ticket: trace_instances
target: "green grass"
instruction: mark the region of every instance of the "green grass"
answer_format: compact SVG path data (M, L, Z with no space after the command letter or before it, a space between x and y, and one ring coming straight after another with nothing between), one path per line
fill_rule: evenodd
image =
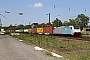
M78 41L63 40L58 39L53 37L53 36L38 35L28 34L20 34L20 36L14 36L12 37L18 38L25 41L22 42L29 44L37 45L38 46L48 50L52 52L54 52L61 55L70 60L90 60L90 42ZM51 55L49 53L46 54Z
M49 52L44 52L47 54L45 55L51 56L53 55Z

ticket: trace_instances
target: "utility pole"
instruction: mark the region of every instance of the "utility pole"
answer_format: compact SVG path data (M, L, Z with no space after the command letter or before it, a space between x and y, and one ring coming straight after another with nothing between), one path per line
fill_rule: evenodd
M50 26L50 13L45 15L48 15L49 20L48 23Z
M50 24L50 12L49 14L49 26Z
M0 17L0 26L2 26L1 19Z
M1 17L3 17L7 19L6 17L1 14L0 15L1 15L0 20L0 26L2 26L1 19Z
M30 29L31 22L29 22L29 27Z
M29 26L31 23L32 22L29 22Z

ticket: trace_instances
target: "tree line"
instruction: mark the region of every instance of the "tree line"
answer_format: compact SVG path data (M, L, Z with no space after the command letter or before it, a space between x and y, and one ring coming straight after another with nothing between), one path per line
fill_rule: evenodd
M33 26L38 28L41 27L52 26L56 27L65 26L75 25L76 26L80 26L80 27L82 31L83 27L88 27L89 19L89 17L84 15L85 14L78 14L78 16L74 19L69 19L69 21L65 21L63 22L57 18L52 22L50 23L42 23L35 26ZM32 28L32 24L30 25L25 25L25 26L21 24L17 26L13 26L11 25L8 27L3 27L5 30L10 29L8 30L21 29L25 29Z

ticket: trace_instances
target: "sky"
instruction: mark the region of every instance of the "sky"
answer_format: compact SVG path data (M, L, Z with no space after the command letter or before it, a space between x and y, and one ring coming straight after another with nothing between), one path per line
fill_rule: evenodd
M62 22L67 21L69 21L70 18L75 19L78 15L79 14L84 14L89 17L90 17L90 0L0 0L0 14L2 15L0 15L2 26L9 26L10 24L15 25L15 24L19 25L21 24L25 25L29 25L29 21L31 24L36 22L39 23L48 23L48 17L49 19L48 15L50 12L50 22L52 22L57 18L61 20ZM23 13L23 15L19 15L19 13ZM9 12L11 13L5 13L5 11ZM86 8L86 12L85 10Z

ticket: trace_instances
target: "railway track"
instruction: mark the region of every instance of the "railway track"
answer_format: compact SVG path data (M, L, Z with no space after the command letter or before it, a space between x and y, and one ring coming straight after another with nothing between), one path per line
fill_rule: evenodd
M81 41L90 41L90 36L86 36L78 37L74 37L70 36L72 37L63 36L59 36L49 35L45 35L49 37L50 36L54 37L58 39L68 40L72 40ZM37 33L36 35L38 35Z
M67 37L59 36L55 36L55 38L66 40L73 40L84 41L90 41L90 36L86 36L80 37Z

